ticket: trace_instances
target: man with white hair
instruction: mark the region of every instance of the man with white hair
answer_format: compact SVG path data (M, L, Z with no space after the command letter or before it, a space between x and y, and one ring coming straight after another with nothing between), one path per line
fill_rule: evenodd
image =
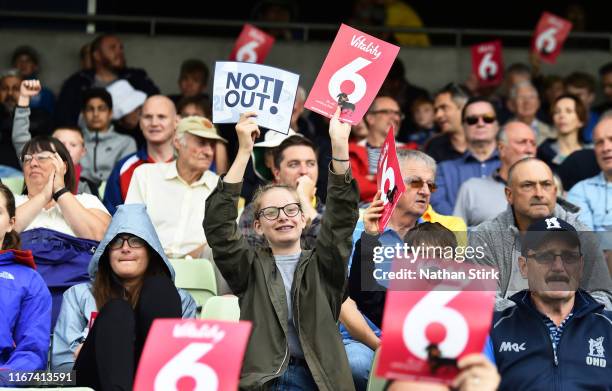
M214 157L215 144L219 141L226 142L226 140L219 136L216 129L210 121L203 117L191 116L181 120L177 126L174 144L178 156L175 162L146 164L140 166L135 170L130 184L125 203L144 203L155 227L165 252L171 258L182 258L189 255L195 258L201 257L206 244L202 223L204 216L204 201L216 186L219 177L209 169Z
M556 133L552 127L541 121L536 116L541 104L537 89L533 85L530 81L524 80L514 85L510 90L509 99L507 103L510 111L515 114L515 119L528 125L535 131L537 144L539 145L548 138L556 138Z

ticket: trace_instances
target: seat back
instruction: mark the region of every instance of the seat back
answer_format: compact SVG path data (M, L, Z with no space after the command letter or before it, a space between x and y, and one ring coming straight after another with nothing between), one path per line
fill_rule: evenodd
M219 296L211 297L206 303L202 311L201 319L205 319L231 321L237 322L240 318L240 311L238 297L231 295L226 295L224 296Z
M169 259L175 271L175 283L176 287L184 289L190 293L196 302L198 307L198 314L204 307L206 301L212 297L217 295L217 288L214 267L211 261L207 259Z
M19 176L15 176L17 177L11 177L1 178L1 182L8 187L11 191L13 193L18 195L22 193L24 182L24 178Z

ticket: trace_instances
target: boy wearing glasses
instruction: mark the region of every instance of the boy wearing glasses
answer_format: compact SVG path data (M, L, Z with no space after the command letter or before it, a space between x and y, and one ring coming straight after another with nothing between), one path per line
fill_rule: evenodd
M575 228L563 219L551 216L535 221L528 227L522 242L519 259L520 274L527 280L529 288L517 293L510 298L516 305L500 312L496 312L490 342L502 380L498 390L546 389L609 389L612 385L610 354L612 350L612 312L606 310L587 292L579 288L585 261L581 248L580 238Z

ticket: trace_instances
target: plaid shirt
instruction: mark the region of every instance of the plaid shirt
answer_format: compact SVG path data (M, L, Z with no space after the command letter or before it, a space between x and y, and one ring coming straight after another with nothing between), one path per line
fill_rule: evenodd
M264 237L256 233L253 227L254 219L253 203L252 202L246 205L240 217L238 225L242 233L252 247L253 246L268 247L268 243ZM302 249L313 249L315 244L316 239L320 229L321 217L325 209L325 206L317 196L316 203L317 217L303 230L301 237L301 241Z

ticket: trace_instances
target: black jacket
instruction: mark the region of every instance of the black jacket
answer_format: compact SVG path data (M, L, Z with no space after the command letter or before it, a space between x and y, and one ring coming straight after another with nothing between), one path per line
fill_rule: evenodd
M56 108L56 124L59 126L67 126L69 125L78 126L78 117L81 110L83 93L94 86L95 82L95 70L88 70L86 71L79 71L70 76L64 83L61 89ZM125 79L137 90L143 91L149 96L159 94L160 90L148 76L146 72L142 69L132 68L125 68L117 73L118 79Z

